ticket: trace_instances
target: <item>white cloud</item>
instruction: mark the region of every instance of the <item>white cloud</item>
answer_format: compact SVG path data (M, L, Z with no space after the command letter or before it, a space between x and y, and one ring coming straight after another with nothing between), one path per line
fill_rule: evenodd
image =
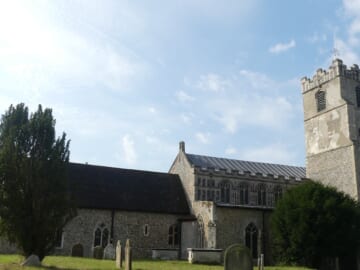
M229 155L233 155L237 153L237 149L233 147L229 147L225 149L225 154Z
M192 117L194 117L190 114L184 114L184 113L180 115L180 117L183 123L184 122L186 124L190 124L192 120Z
M122 145L124 157L123 158L125 162L129 165L133 165L135 164L137 160L137 156L134 145L134 142L130 135L126 134L122 139Z
M210 133L197 132L195 135L196 139L203 144L208 144L210 140Z
M212 73L210 73L206 75L201 75L199 80L196 84L197 88L198 88L205 91L209 91L216 92L223 91L230 86L230 82L227 80L223 79L220 75Z
M222 100L218 101L215 110L218 116L218 120L223 124L226 130L230 133L235 133L241 126L256 126L268 128L282 128L293 115L294 108L285 97L270 97L254 95L244 96L235 101L229 100Z
M345 37L335 37L333 46L339 51L339 56L347 65L351 65L355 63L359 63L360 58L358 49L360 44L360 1L356 0L343 0L343 6L342 13L344 17L348 22L350 18L350 24L343 27L348 30L346 31L341 30L341 34L346 33Z
M316 32L311 36L309 36L306 40L310 43L315 44L313 43L323 42L327 41L327 35L324 33L320 34Z
M269 89L274 90L275 87L276 89L276 83L270 78L266 75L261 73L247 70L240 70L240 75L247 80L248 84L250 84L252 88L254 88L258 90L265 90Z
M112 90L123 91L134 77L144 74L146 64L139 59L131 50L120 46L114 46L108 41L108 37L96 30L94 22L89 19L81 24L76 20L65 13L59 18L53 16L40 15L50 13L53 7L51 2L31 6L26 3L20 4L14 0L10 2L0 2L0 68L4 69L8 74L27 86L28 92L32 89L38 89L36 94L39 98L56 85L75 81L85 87L100 85ZM70 23L71 27L64 22Z
M355 63L360 63L360 58L357 52L357 49L353 47L348 43L347 43L340 39L335 39L334 41L336 50L338 50L340 55L339 57L343 60L345 64L350 65L354 64Z
M253 161L266 162L280 164L293 164L295 157L294 153L285 145L281 143L277 143L273 144L267 145L260 147L246 150L241 153L241 159Z
M156 108L152 107L150 107L149 106L148 111L153 114L157 113L157 112Z
M276 54L287 51L288 50L296 46L296 44L295 40L291 40L290 42L286 43L279 43L269 48L269 52L272 53Z
M194 97L191 96L184 91L180 90L182 91L177 91L175 95L177 99L181 102L190 102L194 100Z

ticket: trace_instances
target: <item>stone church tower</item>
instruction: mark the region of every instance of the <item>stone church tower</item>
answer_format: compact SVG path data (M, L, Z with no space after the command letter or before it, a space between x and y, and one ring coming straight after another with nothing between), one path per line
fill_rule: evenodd
M360 71L358 65L353 65L349 70L340 59L335 59L328 70L318 69L315 75L310 79L306 77L302 79L302 88L304 112L304 123L306 147L306 176L312 180L319 181L327 185L333 186L359 200L360 196Z

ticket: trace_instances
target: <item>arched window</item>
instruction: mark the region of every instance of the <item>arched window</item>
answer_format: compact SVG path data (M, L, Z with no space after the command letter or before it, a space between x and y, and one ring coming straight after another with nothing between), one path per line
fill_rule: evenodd
M201 216L198 216L198 239L197 244L198 248L204 248L205 246L204 228L204 225L203 220Z
M104 249L106 246L109 242L109 231L106 227L104 223L102 223L95 229L94 234L94 247L97 246L102 246Z
M57 230L55 234L55 247L58 248L63 248L64 233L63 230Z
M179 244L179 228L178 224L174 224L169 227L168 240L168 242L169 246L174 247L178 246Z
M246 246L249 248L253 258L257 258L258 256L258 232L257 227L253 224L255 223L251 223L246 227L245 232Z
M326 93L327 92L321 90L317 91L315 95L317 107L317 111L319 112L325 109L326 107Z
M282 190L281 186L275 186L274 189L274 198L275 204L277 203L280 198L281 200L282 194Z
M221 202L226 203L230 203L230 183L229 183L226 182L221 184L221 199L220 197Z
M249 191L248 184L244 183L243 183L241 184L240 185L240 204L247 205L245 204L249 204Z
M258 205L262 206L266 206L266 185L264 184L259 184L258 187L258 192L257 190L258 196Z

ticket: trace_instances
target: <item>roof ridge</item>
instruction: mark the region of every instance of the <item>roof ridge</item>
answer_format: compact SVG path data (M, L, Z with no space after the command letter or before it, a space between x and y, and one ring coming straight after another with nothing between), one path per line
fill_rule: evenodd
M174 174L167 172L152 171L148 170L133 169L116 167L112 166L100 165L84 163L73 162L69 162L70 165L87 166L95 168L111 169L127 171L131 172L148 173L155 174L174 175Z

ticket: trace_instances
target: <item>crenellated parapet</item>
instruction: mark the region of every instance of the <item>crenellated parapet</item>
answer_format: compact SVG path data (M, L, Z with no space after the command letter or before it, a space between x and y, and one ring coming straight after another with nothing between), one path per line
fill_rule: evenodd
M305 92L314 88L318 87L327 82L339 76L342 76L360 82L360 73L359 66L355 64L349 69L344 65L342 60L338 59L334 59L332 63L328 70L318 69L315 75L311 78L304 77L301 81L302 85L302 91Z

